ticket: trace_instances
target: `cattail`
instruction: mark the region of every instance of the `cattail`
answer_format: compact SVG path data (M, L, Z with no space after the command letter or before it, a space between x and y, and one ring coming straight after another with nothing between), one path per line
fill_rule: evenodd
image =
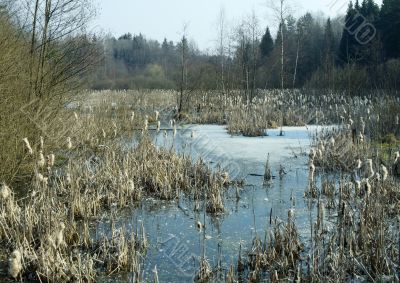
M36 175L36 180L40 183L44 182L44 176L40 173L36 173L35 177Z
M70 185L72 182L71 175L68 173L66 173L65 180L66 184Z
M37 164L39 168L43 168L45 165L46 164L44 156L42 151L40 149L39 154L39 155L38 159Z
M8 261L8 271L9 275L15 279L16 279L21 272L23 268L22 265L22 257L20 251L16 250L14 250L11 255L11 256Z
M224 184L228 184L229 182L229 173L227 172L222 172L221 175L221 179L223 183Z
M130 120L132 123L134 120L135 114L133 110L131 113Z
M0 198L3 200L7 200L11 195L11 191L9 187L5 184L2 184L0 190Z
M53 167L55 163L55 155L53 154L51 154L47 156L47 164L49 167Z
M360 118L361 122L361 132L363 136L365 133L365 127L366 125L364 121L363 117Z
M36 173L36 178L37 182L45 187L48 185L48 178L43 176L41 173Z
M362 161L359 159L357 159L356 162L356 170L360 170L362 166Z
M40 140L40 150L43 150L44 148L44 139L41 135Z
M47 187L48 183L48 177L44 177L42 183L44 187Z
M157 121L157 133L159 133L161 125L160 121Z
M386 181L386 180L388 177L389 173L387 168L382 164L381 163L380 170L380 171L382 175L382 180L385 181Z
M265 165L264 180L268 182L272 180L272 175L269 163L269 154L268 152L267 160Z
M325 208L324 203L320 202L322 203L319 203L318 212L318 216L317 223L318 227L323 228L325 212Z
M293 221L294 217L294 209L289 209L288 212L288 221L289 223Z
M361 188L364 189L364 192L368 197L371 193L371 188L372 188L368 178L364 179L362 179L361 184Z
M153 270L153 279L154 277L153 283L159 283L157 268L156 265Z
M67 137L66 145L68 150L72 149L72 142L70 137Z
M366 169L364 174L365 178L372 178L374 176L373 163L372 159L367 159L365 163Z
M65 245L64 234L65 228L65 224L61 222L59 225L59 230L56 232L55 237L55 243L56 247L60 247Z
M358 139L360 143L363 143L364 141L364 136L362 132L359 132Z
M329 141L329 144L331 148L334 148L335 146L335 141L334 137L331 137Z
M366 179L365 184L365 186L366 192L368 196L371 194L371 189L372 187L369 181L369 179Z
M313 161L315 159L316 153L314 149L311 149L309 155L309 159Z
M320 149L318 149L317 154L318 158L321 159L323 158L323 151Z
M309 182L310 190L313 186L314 182L315 166L313 163L314 162L310 162L309 169Z
M361 181L357 180L355 182L355 187L357 191L360 191L361 189L361 185L362 185Z
M26 147L27 151L29 155L33 155L33 151L27 138L24 138L23 141Z
M274 270L272 277L272 278L271 282L276 283L280 282L279 281L279 278L277 270Z

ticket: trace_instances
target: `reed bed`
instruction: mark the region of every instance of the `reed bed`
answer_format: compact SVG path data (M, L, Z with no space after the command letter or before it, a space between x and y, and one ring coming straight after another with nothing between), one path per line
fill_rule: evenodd
M225 95L215 92L203 92L193 93L187 111L190 122L199 123L214 123L226 125L229 133L234 134L241 134L247 136L262 136L267 134L266 129L284 126L300 126L309 124L326 125L338 125L342 124L356 131L354 138L361 138L360 132L365 139L370 138L381 141L387 139L390 134L399 137L400 133L399 124L399 118L393 113L400 113L399 98L384 93L376 92L361 96L347 96L342 93L334 93L320 94L308 91L298 90L286 90L282 92L278 90L259 90L256 97L250 102L243 98L243 94L237 90Z
M111 100L105 100L91 108L81 104L73 107L69 105L66 110L72 117L66 121L65 141L56 148L47 146L46 138L38 137L36 142L32 142L27 139L21 140L21 147L25 148L26 160L32 165L31 182L26 184L22 193L5 184L0 185L0 241L2 245L1 252L8 257L8 275L16 280L50 282L96 282L99 276L106 277L122 272L131 272L134 282L143 282L143 256L146 252L148 241L142 224L130 231L123 228L115 230L115 214L123 209L136 204L146 197L173 201L185 197L204 203L208 213L219 213L224 211L222 194L230 182L225 172L213 171L200 160L195 162L188 156L180 156L171 148L157 148L153 142L153 131L149 133L149 127L160 127L165 109L156 108L146 100L137 103L134 109L118 100L121 107L117 107ZM111 217L111 235L96 235L96 223L105 217Z

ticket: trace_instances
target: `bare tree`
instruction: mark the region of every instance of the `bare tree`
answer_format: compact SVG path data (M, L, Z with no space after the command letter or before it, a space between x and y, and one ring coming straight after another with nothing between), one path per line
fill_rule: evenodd
M242 22L237 28L236 35L238 47L237 50L238 54L238 58L239 76L240 76L239 80L241 83L241 87L244 91L244 99L249 103L249 60L248 55L249 40L245 22Z
M226 89L225 80L225 65L226 49L226 45L225 41L226 36L225 31L226 33L225 12L225 11L222 7L219 12L217 23L217 30L218 36L217 40L218 44L217 50L220 62L220 78L219 85L222 93L225 97L225 87Z
M188 25L189 24L185 23L182 30L182 35L180 45L180 84L179 88L180 88L178 100L178 114L181 114L183 109L183 103L185 99L185 94L187 87L187 78L188 72L187 68L188 54L188 44L187 33Z
M287 17L290 13L291 9L289 5L289 0L271 0L269 6L273 13L275 18L279 23L280 30L281 48L281 96L284 92L285 83L284 79L285 77L284 73L285 69L285 51L284 44L286 35L284 33L284 29L286 22ZM281 113L281 126L280 135L283 135L283 113Z
M255 95L256 87L256 79L258 63L259 55L259 42L260 34L259 23L254 10L253 10L252 14L247 24L251 39L251 87L249 101L252 102Z
M23 27L25 30L30 28L30 61L29 65L30 73L30 84L29 97L36 97L41 98L50 93L53 95L65 93L70 86L78 81L84 72L88 71L90 66L96 63L99 58L99 52L94 46L91 36L87 35L86 26L88 21L94 14L90 0L39 0L31 1L26 0L26 14L32 16L32 20L30 26Z

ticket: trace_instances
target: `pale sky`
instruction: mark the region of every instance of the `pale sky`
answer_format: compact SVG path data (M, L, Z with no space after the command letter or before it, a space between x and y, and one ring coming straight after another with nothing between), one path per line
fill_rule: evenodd
M242 19L251 15L253 10L259 20L262 31L268 25L272 30L276 30L277 23L270 8L271 1L277 4L278 0L95 0L98 10L98 14L92 25L94 30L109 33L116 37L126 33L137 34L142 33L149 39L155 39L162 42L165 37L169 40L178 41L181 37L184 23L188 24L187 33L190 39L194 39L201 50L213 50L217 34L216 21L222 7L229 25L237 25ZM293 12L296 17L309 11L313 13L323 13L332 17L345 14L349 0L290 0ZM374 0L380 5L382 0Z

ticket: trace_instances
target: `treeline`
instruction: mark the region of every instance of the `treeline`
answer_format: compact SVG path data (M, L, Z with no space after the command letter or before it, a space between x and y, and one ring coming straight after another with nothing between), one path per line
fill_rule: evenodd
M222 20L216 35L218 43L213 54L205 54L199 51L195 43L188 42L187 35L182 36L182 40L177 43L165 39L162 43L145 38L143 34L136 35L126 34L118 38L107 38L99 42L104 50L104 63L90 79L91 87L96 89L161 88L181 88L183 83L188 87L225 90L234 89L244 89L253 94L256 89L273 88L299 88L303 87L334 90L344 90L352 93L363 90L376 89L397 89L400 83L400 0L384 0L381 8L372 0L364 0L360 4L358 0L349 4L347 14L344 18L326 19L318 18L308 13L296 19L290 15L286 15L280 23L277 34L274 39L268 27L264 29L258 25L257 19L253 16L230 28L230 32L219 32L228 30Z

